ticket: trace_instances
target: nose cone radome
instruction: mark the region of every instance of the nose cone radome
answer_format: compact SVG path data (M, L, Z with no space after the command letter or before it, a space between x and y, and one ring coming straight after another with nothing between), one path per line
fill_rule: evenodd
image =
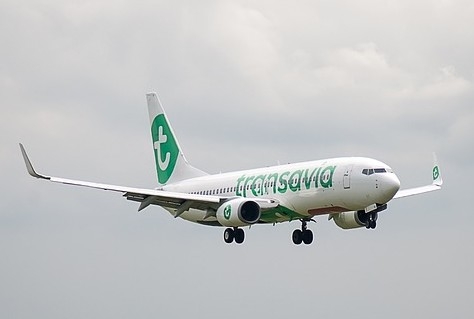
M381 203L386 203L392 199L398 191L400 188L400 182L397 176L393 173L387 173L389 174L384 174L380 181L381 195L381 199L383 202Z

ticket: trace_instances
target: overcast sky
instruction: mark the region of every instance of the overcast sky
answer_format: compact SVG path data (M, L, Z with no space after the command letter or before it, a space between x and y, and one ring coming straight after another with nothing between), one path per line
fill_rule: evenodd
M474 155L474 5L472 1L439 0L391 1L128 1L2 0L0 4L0 235L0 318L238 318L247 317L298 318L303 316L331 318L465 318L473 316L474 217L471 205ZM191 164L212 173L321 158L352 155L374 157L392 166L405 188L430 183L433 150L437 153L445 182L443 191L394 201L380 215L377 230L342 230L323 216L310 226L316 235L312 246L293 246L290 233L300 226L299 222L251 227L243 245L226 245L222 238L223 228L211 228L177 220L157 206L136 213L139 204L125 201L119 194L47 183L28 177L17 143L24 143L38 171L51 175L130 186L156 187L156 181L145 94L151 90L158 93Z

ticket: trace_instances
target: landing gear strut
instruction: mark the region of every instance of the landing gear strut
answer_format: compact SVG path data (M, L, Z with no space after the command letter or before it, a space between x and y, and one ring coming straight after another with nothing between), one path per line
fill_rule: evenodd
M226 228L224 232L224 241L227 243L231 243L234 241L238 244L240 244L244 242L245 236L244 230L240 228L235 227L233 228Z
M310 221L315 221L311 219L308 220L302 219L301 220L302 224L301 229L297 229L293 231L292 237L293 243L297 245L301 244L302 242L307 245L311 244L313 240L313 233L311 230L307 229L307 222Z

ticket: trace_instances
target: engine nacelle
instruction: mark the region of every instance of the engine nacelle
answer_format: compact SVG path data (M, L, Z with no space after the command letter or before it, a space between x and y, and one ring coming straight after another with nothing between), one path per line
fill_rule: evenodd
M368 215L363 211L352 211L348 212L344 212L332 215L332 218L338 227L345 229L351 229L355 228L364 227L366 224L368 217Z
M236 198L228 201L221 205L216 212L216 216L219 223L224 226L229 227L234 227L245 226L257 223L261 216L261 211L260 206L256 202L249 200L245 198Z

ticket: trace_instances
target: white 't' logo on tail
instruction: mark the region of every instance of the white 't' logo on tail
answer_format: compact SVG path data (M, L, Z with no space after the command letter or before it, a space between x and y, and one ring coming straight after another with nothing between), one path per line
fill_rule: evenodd
M167 141L167 136L163 134L163 127L159 125L158 132L158 138L156 142L154 142L154 147L157 151L158 164L160 169L160 170L165 171L168 167L170 160L170 155L171 155L168 151L166 154L165 159L166 160L162 161L161 154L161 144L166 143Z

